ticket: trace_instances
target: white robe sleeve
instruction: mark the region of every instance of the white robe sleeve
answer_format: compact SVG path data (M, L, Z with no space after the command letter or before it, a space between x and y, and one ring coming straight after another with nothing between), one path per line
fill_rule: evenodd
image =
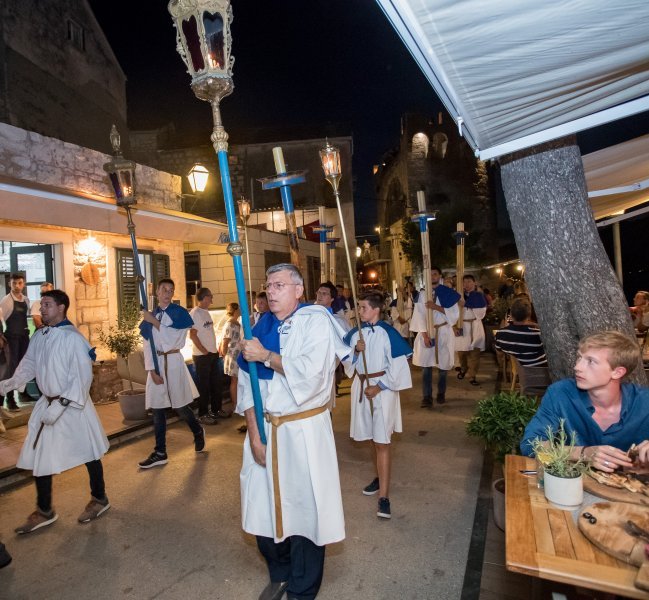
M353 334L353 335L350 341L350 352L348 356L344 360L340 361L343 366L345 373L348 378L352 378L356 370L357 361L354 361L355 351L354 353L354 348L358 340L358 332ZM360 355L358 355L356 360L360 360Z
M386 388L392 391L398 391L411 388L412 384L411 374L406 355L393 358L390 355L390 348L388 344L386 348L386 355L385 359L388 365L385 370L385 374L378 379Z
M454 326L457 322L459 318L459 307L457 302L452 307L446 308L444 314L440 313L436 313L446 321L449 325Z
M247 372L240 368L238 373L237 390L237 404L235 410L236 413L242 415L250 408L254 407L254 402L250 378L249 374Z
M425 296L422 292L418 301L414 304L412 317L410 321L410 331L415 332L422 332L426 331L427 327L426 322L426 308L422 300Z
M151 345L148 339L143 339L143 347L144 365L146 371L154 371L154 365L152 355Z

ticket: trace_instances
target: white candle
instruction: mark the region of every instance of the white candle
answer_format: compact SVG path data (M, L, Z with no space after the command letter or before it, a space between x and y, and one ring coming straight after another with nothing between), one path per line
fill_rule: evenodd
M282 149L281 147L274 147L272 150L276 172L278 175L286 173L286 166L284 160Z

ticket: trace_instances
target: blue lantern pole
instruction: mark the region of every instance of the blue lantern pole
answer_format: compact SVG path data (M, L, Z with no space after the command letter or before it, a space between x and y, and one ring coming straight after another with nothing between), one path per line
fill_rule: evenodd
M222 123L220 111L220 101L233 92L232 68L234 60L230 53L232 10L229 0L202 0L198 2L186 0L170 0L168 7L173 19L177 34L177 49L192 76L192 89L197 98L210 102L214 125L211 139L218 158L230 242L226 250L232 257L245 340L252 340L252 330L244 276L242 256L244 248L239 239L236 224L236 215L228 162L228 135ZM248 362L256 421L262 443L266 444L263 409L256 362Z
M456 241L456 291L461 295L459 296L464 297L463 280L464 276L465 256L465 240L468 234L464 229L464 223L458 221L457 226L457 230L452 234ZM463 323L464 307L460 305L458 323L456 330L456 335L463 335Z

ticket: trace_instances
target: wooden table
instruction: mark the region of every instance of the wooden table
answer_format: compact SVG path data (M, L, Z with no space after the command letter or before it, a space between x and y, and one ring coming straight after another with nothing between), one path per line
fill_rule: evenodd
M525 476L519 471L535 469L535 460L526 457L507 455L505 465L506 487L506 566L508 570L549 580L611 593L631 598L649 599L649 594L633 586L637 569L618 560L596 548L581 534L573 520L571 512L553 508L545 498L543 490L537 488L535 476Z

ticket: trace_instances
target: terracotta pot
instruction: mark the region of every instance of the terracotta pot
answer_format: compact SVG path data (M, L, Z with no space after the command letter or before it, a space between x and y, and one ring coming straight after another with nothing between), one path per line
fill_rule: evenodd
M545 496L551 504L562 510L574 510L580 507L583 501L583 481L582 476L571 478L563 478L552 475L545 470L543 479Z
M123 415L125 420L140 421L148 419L147 411L145 407L145 392L137 390L126 390L118 392L117 395Z

